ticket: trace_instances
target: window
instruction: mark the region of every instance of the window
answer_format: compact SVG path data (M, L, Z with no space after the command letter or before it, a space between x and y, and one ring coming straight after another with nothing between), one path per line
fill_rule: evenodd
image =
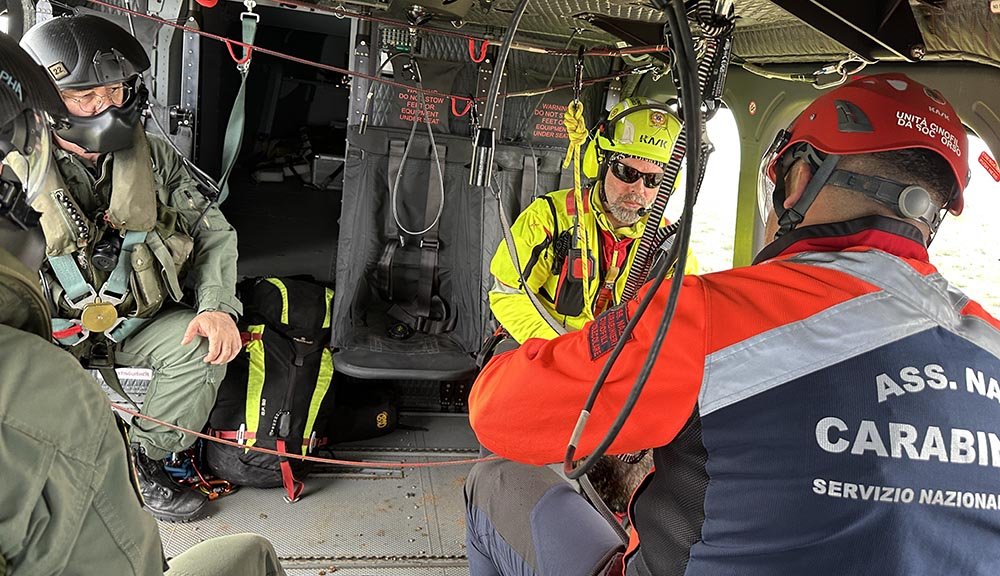
M996 219L1000 212L1000 186L979 163L978 159L984 151L989 152L981 139L970 133L969 142L969 159L972 176L965 194L965 205L963 214L957 217L949 214L942 224L938 235L929 250L931 259L943 276L973 299L979 302L994 316L1000 316L1000 243L998 239Z
M732 268L735 233L738 183L740 167L740 141L734 117L728 108L722 108L708 123L708 135L715 148L709 159L705 176L694 211L694 226L691 233L691 248L699 264L701 273L715 272ZM668 206L667 217L673 221L677 220L682 210L686 184L683 171L680 186Z

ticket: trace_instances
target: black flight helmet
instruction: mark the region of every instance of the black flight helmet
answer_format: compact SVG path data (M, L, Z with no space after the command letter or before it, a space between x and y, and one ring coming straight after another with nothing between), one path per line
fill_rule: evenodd
M32 27L21 40L21 45L50 75L60 90L81 90L109 84L122 83L129 87L130 96L120 107L112 106L97 115L87 117L71 116L68 125L57 130L58 135L90 152L108 153L127 148L132 145L133 133L149 95L141 81L141 74L151 66L142 44L125 30L110 20L94 15L79 15L51 19Z
M69 114L57 90L45 73L17 44L14 39L0 32L0 155L5 156L15 149L26 154L30 154L44 130L44 115L57 120L65 119Z

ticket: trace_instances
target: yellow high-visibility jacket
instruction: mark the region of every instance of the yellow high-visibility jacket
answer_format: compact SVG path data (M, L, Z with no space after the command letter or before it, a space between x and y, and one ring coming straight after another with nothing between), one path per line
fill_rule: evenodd
M580 244L574 243L574 219L577 212L572 189L555 191L538 198L525 209L511 227L518 258L528 288L536 295L546 311L569 331L577 330L595 317L595 308L600 290L613 266L619 269L614 285L613 301L607 307L619 304L648 217L642 218L631 226L614 228L605 214L600 200L599 184L583 194L584 204L578 215ZM539 314L520 284L518 272L513 263L506 243L502 240L490 264L495 281L489 295L491 309L498 322L521 344L529 338L553 338L558 335ZM610 235L616 248L610 261L602 263L600 237L603 232ZM685 273L698 274L698 264L689 252ZM588 274L584 278L581 252L574 248L585 244L588 263L586 267Z

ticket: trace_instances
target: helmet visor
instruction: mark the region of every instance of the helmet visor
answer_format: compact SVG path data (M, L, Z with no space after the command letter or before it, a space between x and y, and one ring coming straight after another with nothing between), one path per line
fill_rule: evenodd
M10 167L20 181L25 194L25 203L30 205L34 200L44 189L46 181L52 167L52 142L49 128L50 122L47 114L33 111L26 111L23 118L24 138L16 138L15 145L2 161Z
M777 173L776 166L779 156L785 149L790 139L791 134L786 130L780 130L761 158L758 173L757 196L757 205L761 222L766 225L768 215L773 211L773 195L776 184Z

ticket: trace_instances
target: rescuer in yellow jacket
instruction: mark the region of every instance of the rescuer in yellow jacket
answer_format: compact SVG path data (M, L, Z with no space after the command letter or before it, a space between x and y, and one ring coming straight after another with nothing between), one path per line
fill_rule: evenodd
M648 212L654 201L681 128L681 122L661 104L639 96L621 101L609 112L608 121L599 127L588 145L583 162L585 175L596 179L592 186L583 190L578 205L573 189L555 191L538 198L523 211L511 228L526 288L534 293L545 310L568 331L576 330L605 310L619 303L642 236L649 219ZM550 339L558 334L538 312L525 291L506 244L502 241L490 264L495 283L489 295L491 308L500 325L519 343L535 337ZM689 256L686 273L697 273L697 262Z

